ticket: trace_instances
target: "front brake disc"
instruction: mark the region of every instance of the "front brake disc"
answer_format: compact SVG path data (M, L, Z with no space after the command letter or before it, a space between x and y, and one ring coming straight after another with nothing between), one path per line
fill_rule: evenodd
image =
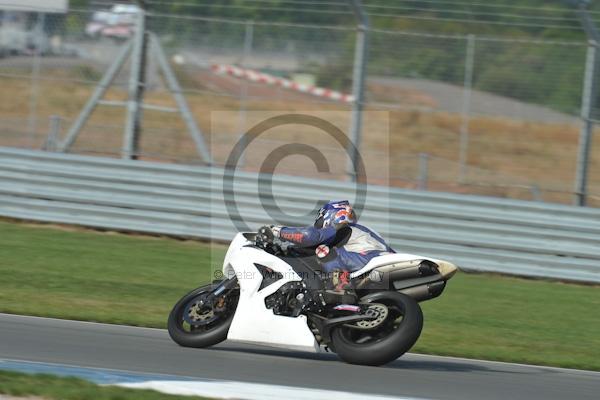
M213 321L217 318L212 308L209 308L200 301L198 300L187 308L187 313L183 318L191 325L205 325Z

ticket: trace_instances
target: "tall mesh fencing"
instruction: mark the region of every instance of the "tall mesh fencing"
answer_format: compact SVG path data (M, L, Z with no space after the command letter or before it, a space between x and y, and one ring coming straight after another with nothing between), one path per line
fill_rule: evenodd
M387 118L376 122L377 112L364 120L360 151L365 162L375 164L384 157L389 160L384 183L396 186L572 203L581 122L579 117L587 44L582 42L513 39L467 35L442 35L373 29L369 31L365 104L366 111L387 111ZM137 154L141 159L189 163L203 162L175 95L181 93L217 165L224 165L229 151L248 126L245 114L253 111L294 112L341 111L334 123L347 133L351 124L352 84L357 30L351 26L322 26L147 13L145 25L150 38L146 48L144 108ZM126 46L135 41L135 19L112 24L93 10L72 10L66 15L25 13L0 24L0 145L58 151L84 108ZM132 62L128 56L67 151L118 157L122 152ZM326 143L311 143L312 137L290 127L288 134L263 138L265 147L294 140L320 145L334 165L328 177L345 179L347 153ZM600 205L600 145L592 141L589 188L591 205ZM318 176L316 169L283 165L281 172ZM212 124L211 112L235 111L238 117ZM173 88L157 54L162 52L180 89ZM261 159L257 156L244 158L244 169L259 170Z

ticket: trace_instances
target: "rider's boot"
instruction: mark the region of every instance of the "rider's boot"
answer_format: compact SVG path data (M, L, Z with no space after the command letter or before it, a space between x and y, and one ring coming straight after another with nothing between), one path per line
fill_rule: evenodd
M350 271L335 270L331 272L331 276L326 280L325 301L330 304L354 304L357 300L356 295L348 291L353 288L350 282Z
M350 278L350 273L351 272L337 269L331 272L331 279L327 288L331 291L339 294L343 294L347 290L352 288L349 280Z

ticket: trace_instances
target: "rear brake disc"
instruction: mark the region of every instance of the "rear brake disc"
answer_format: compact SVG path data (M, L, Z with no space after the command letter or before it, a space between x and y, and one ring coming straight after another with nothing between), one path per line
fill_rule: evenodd
M362 329L366 330L375 328L381 325L386 319L389 313L386 305L378 303L371 303L365 312L365 316L374 317L371 319L355 322L357 323L350 325L355 328Z

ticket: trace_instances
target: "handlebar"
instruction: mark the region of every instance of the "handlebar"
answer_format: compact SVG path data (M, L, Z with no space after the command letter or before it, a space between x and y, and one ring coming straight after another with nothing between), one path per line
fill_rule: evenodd
M252 233L244 236L250 241L254 241L254 245L262 249L271 254L277 255L278 254L285 253L285 249L282 247L282 243L279 239L275 239L272 241L264 241L260 235L256 233Z

